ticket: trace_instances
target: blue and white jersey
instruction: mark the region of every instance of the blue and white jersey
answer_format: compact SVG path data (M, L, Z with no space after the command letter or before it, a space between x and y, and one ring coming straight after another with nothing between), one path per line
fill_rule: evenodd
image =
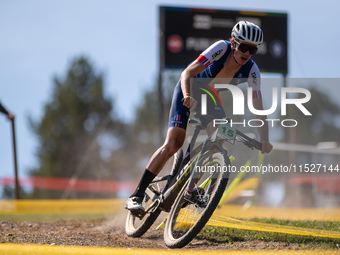
M231 51L231 44L229 41L221 40L212 45L200 54L197 60L204 64L205 68L201 73L197 74L194 78L219 78L219 74L225 65L227 59ZM207 93L210 95L207 99L207 116L201 116L200 120L205 127L213 119L221 119L226 116L222 106L222 102L216 90L208 84L198 82L201 86L192 86L192 93L198 104L196 108L199 112L200 108L200 93ZM247 63L241 66L229 83L233 85L237 85L241 83L247 82L249 87L252 87L253 93L252 98L262 98L261 93L261 82L259 69L253 60L249 59ZM181 80L179 80L175 88L170 111L168 127L178 127L186 129L188 118L190 113L188 108L184 106L182 101L183 97L181 86Z
M197 60L204 64L205 68L202 72L195 76L195 78L215 78L225 65L228 56L231 51L231 44L229 41L221 40L215 43L201 53ZM249 87L252 87L253 91L253 98L262 98L261 93L261 78L259 69L255 62L250 58L247 63L240 68L235 74L233 78L230 82L230 84L235 85L242 83L247 82Z

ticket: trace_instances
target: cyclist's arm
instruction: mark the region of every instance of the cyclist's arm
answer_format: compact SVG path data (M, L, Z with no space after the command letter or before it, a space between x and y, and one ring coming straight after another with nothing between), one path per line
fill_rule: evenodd
M269 135L268 122L266 121L267 117L266 115L256 115L256 119L258 119L262 120L263 126L257 128L260 138L260 140L262 144L262 153L268 153L272 150L273 146L270 144L269 139ZM259 110L263 110L262 98L253 98L253 105L255 109Z
M198 73L202 72L205 68L204 64L203 64L197 60L196 60L192 63L182 72L181 77L181 86L184 98L188 96L190 96L190 79L197 75Z
M252 88L253 92L252 95L254 108L258 110L263 110L262 96L261 91L261 78L259 69L256 64L255 62L254 64L250 71L248 81L248 86ZM262 120L263 126L257 128L260 138L260 140L262 144L262 153L268 153L272 150L272 146L269 141L269 135L268 122L266 121L267 117L266 115L256 115L256 119L258 119Z
M192 63L182 72L181 77L181 87L184 99L183 104L183 105L187 107L191 110L189 111L194 111L197 105L197 101L193 98L190 95L190 79L192 78L205 69L205 67L202 63L197 60L196 60Z
M222 55L226 53L229 46L226 41L222 40L216 42L200 54L200 56L193 62L182 72L181 77L181 86L183 94L184 100L183 105L187 106L192 112L198 103L190 96L190 79L200 73L205 69L213 62L219 60L222 56Z
M260 141L269 141L269 140L268 122L264 120L268 119L266 115L255 115L256 117L256 119L260 119L262 120L264 124L263 126L258 128L258 132L260 137ZM253 105L256 110L263 110L262 98L253 98Z

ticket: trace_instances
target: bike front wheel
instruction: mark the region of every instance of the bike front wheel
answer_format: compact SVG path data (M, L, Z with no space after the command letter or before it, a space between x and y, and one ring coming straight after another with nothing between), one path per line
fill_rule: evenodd
M195 179L191 197L189 199L186 193L188 187L186 184L181 190L172 207L165 225L164 240L167 247L172 248L182 248L192 240L198 234L208 221L216 208L220 200L227 185L229 177L229 173L227 170L230 165L230 160L224 153L216 152L204 159L200 168L201 172L198 177L193 176Z
M154 212L146 213L143 217L139 217L135 215L129 211L126 219L125 230L126 234L130 237L140 237L151 227L158 217L162 210L158 209L157 208ZM150 205L152 201L153 200L149 198L147 194L145 194L142 204L143 208L148 208Z

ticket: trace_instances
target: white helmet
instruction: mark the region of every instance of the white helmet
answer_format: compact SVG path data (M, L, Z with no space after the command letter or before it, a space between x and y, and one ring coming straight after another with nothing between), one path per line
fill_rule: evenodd
M254 44L259 45L263 42L263 34L262 30L258 26L253 23L246 21L240 21L233 27L232 31L231 36L243 42L246 42Z

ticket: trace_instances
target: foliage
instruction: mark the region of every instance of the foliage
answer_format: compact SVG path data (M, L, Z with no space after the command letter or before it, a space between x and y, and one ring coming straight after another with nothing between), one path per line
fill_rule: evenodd
M73 60L64 78L55 77L53 81L53 92L51 98L44 108L43 118L39 121L35 121L31 118L29 119L32 130L39 140L39 146L36 153L40 165L30 171L31 175L36 176L71 177L97 179L112 178L113 174L117 169L109 165L102 152L101 141L110 140L113 142L112 149L118 149L124 144L127 130L124 124L118 120L112 118L112 100L104 96L104 81L103 74L97 72L87 58L80 57ZM59 198L60 194L55 193L46 195L36 190L33 194L34 197L45 196L50 196Z

